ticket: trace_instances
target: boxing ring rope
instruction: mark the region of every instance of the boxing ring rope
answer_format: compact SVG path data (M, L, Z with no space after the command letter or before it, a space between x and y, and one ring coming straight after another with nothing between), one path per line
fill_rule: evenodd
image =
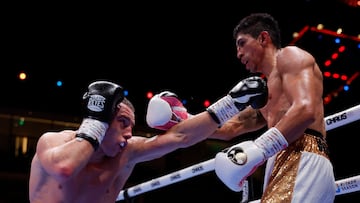
M139 184L121 191L120 192L116 200L118 201L130 198L149 191L153 190L175 183L209 172L214 170L214 158L185 168L174 172ZM345 110L326 117L324 118L326 131L328 131L345 125L360 119L360 105L358 105ZM360 175L342 179L336 181L336 195L340 195L350 193L357 191L360 191Z

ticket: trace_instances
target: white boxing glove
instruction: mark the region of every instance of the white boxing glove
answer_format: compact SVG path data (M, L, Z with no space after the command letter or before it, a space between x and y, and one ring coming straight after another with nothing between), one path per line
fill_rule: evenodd
M244 182L248 176L249 176L261 165L269 158L275 154L288 146L288 143L284 137L279 130L274 127L272 127L262 135L254 141L248 141L242 142L238 144L228 148L225 152L220 152L216 154L215 161L215 172L218 177L227 187L236 192L241 191Z
M170 128L183 120L187 119L193 115L188 113L186 108L184 107L182 102L178 99L177 95L173 93L168 91L164 91L156 95L151 98L148 104L146 115L146 121L149 127L161 130L166 130L170 129Z

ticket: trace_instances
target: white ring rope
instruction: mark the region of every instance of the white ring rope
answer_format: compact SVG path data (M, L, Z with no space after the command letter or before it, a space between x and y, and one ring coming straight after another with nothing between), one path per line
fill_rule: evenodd
M360 119L360 105L356 105L358 106L355 106L345 110L326 117L324 118L326 126L325 127L327 131L350 123L352 122Z
M354 192L360 190L360 175L356 175L358 176L355 176L339 180L335 182L337 190L336 191L336 195L340 195Z
M131 197L178 182L214 170L214 158L209 160L196 164L175 172L150 180L126 189L121 191L120 192L116 200L117 201L123 200L127 197ZM358 105L353 107L329 116L324 118L326 126L325 126L327 131L348 124L352 122L360 119L360 105ZM337 188L336 195L339 195L354 192L360 190L360 175L336 181Z
M131 197L147 192L151 190L157 189L192 177L214 170L214 159L210 159L210 160L205 161L188 167L178 171L159 177L137 185L121 191L118 196L116 201L125 199L125 196Z

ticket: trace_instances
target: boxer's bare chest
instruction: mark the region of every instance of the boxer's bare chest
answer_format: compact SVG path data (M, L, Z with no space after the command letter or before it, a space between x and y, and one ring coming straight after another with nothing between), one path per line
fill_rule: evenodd
M268 97L268 101L266 105L263 109L261 109L262 114L266 119L269 125L270 126L271 126L279 121L284 114L286 113L290 106L290 102L288 101L284 92L283 85L281 80L280 77L275 75L276 76L269 77L267 84L269 93Z
M85 194L88 196L103 196L110 195L118 191L118 182L117 184L118 176L118 168L113 164L105 163L100 164L90 164L83 169L83 170L79 172L78 176L68 183L66 184L70 187L74 187L73 189L79 194Z

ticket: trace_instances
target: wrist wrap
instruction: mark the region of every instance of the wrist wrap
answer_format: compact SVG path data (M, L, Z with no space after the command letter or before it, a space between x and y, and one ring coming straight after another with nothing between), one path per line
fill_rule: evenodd
M80 141L84 140L88 141L93 147L95 152L97 150L99 146L99 142L93 138L83 133L79 133L75 135L76 139L80 140Z

